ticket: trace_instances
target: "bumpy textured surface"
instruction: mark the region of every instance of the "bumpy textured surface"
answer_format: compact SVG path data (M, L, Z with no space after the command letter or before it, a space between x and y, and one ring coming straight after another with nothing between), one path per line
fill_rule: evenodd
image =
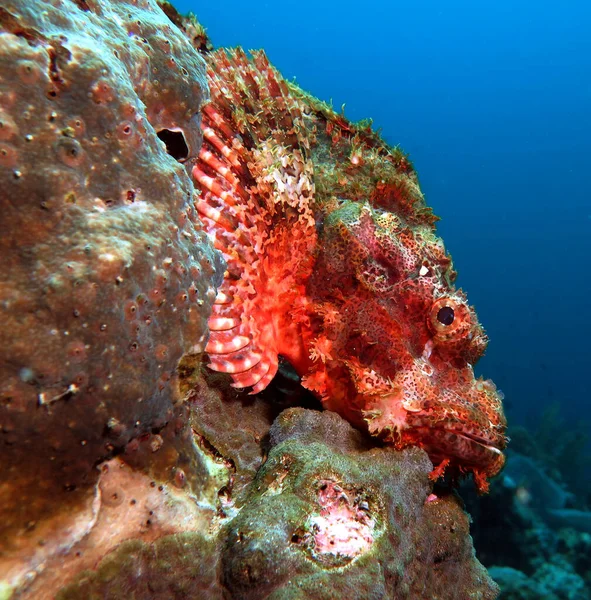
M221 509L202 530L163 536L150 545L138 540L122 544L92 568L80 573L57 594L57 598L75 600L84 598L135 599L164 598L291 599L318 598L327 600L336 598L367 599L466 598L493 600L498 590L475 557L468 532L468 519L454 496L435 497L430 494L432 486L428 476L431 466L424 452L415 448L396 453L388 448L372 448L372 442L336 414L296 408L284 411L271 428L268 459L246 489L246 499L238 513L231 497L224 497ZM183 528L191 512L190 506L183 515L169 518L169 528Z
M216 545L199 533L186 533L161 538L153 544L147 544L140 540L126 542L101 562L95 571L89 571L82 573L77 581L61 590L56 596L56 600L80 600L88 598L102 598L114 600L125 600L129 598L136 600L203 599L220 600L224 597L217 576L217 560L214 550Z
M168 422L175 397L175 368L182 353L203 350L214 293L220 281L221 261L208 242L194 211L194 187L181 160L191 161L201 147L200 110L208 96L204 62L185 37L152 1L8 1L0 9L0 321L0 482L0 504L8 516L1 518L1 544L25 532L34 537L36 524L50 509L43 502L61 491L69 492L60 504L68 504L82 483L95 479L94 465L142 434ZM26 502L28 490L35 495L35 501Z
M2 554L0 561L0 598L5 599L14 589L17 598L40 600L52 600L60 589L67 588L73 581L82 582L108 579L101 591L105 597L129 597L152 590L178 589L175 584L197 572L206 577L207 560L217 561L215 521L219 510L221 490L228 488L231 472L219 458L203 452L198 448L199 438L192 434L187 405L176 405L174 418L157 434L147 434L131 441L119 457L103 462L97 472L99 480L89 491L87 504L68 505L56 515L34 524L17 537L18 546ZM197 583L182 586L184 598L194 597L190 585L206 586L205 580L196 579ZM130 577L130 569L143 569L144 576ZM62 498L54 495L53 502L61 505ZM203 566L189 564L193 559ZM90 597L81 591L80 598ZM176 537L186 535L179 542ZM182 555L176 556L174 548Z
M487 479L502 468L506 425L500 397L491 381L474 378L473 365L484 352L488 340L464 294L452 285L456 275L441 240L434 234L435 217L425 204L411 162L398 150L387 147L369 127L355 125L283 80L260 51L248 58L241 50L206 53L212 100L204 109L204 143L192 175L202 191L197 208L211 237L229 265L209 322L212 334L207 346L211 369L231 374L235 387L252 387L252 394L262 390L276 374L279 355L289 359L303 379L302 384L321 398L325 406L399 448L416 445L425 448L437 467L434 477L449 467L456 473L472 472L479 489L487 490Z
M468 518L452 495L438 499L430 495L432 485L428 477L431 465L424 453L416 448L394 453L390 448L368 448L368 440L336 415L295 408L283 412L272 427L269 457L252 484L249 499L238 516L229 523L222 557L224 581L234 597L243 599L332 598L370 599L407 598L496 598L496 589L483 568L475 561L468 530Z

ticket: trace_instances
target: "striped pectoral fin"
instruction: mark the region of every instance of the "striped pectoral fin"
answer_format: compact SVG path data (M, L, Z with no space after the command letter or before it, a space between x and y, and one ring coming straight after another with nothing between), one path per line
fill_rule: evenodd
M262 359L262 355L247 348L226 354L209 354L210 362L208 366L213 370L230 374L243 373L250 370L258 365Z
M215 371L231 374L233 381L232 386L236 388L252 388L251 394L257 393L266 388L276 374L278 367L278 356L276 351L268 345L261 347L260 342L261 331L257 326L252 332L249 319L244 320L240 317L236 299L232 294L225 291L219 291L209 320L210 336L206 348L209 358L209 368Z
M235 333L231 330L218 330L211 333L208 343L206 347L206 352L217 355L226 355L241 350L247 346L251 341L249 337Z
M232 317L219 316L213 315L209 320L209 326L210 330L215 332L222 331L226 331L230 330L237 329L240 324L240 319Z
M193 179L199 192L195 205L204 227L215 248L221 252L228 266L209 320L211 336L206 348L212 370L231 374L235 388L251 388L251 393L259 393L270 383L278 370L278 350L283 328L277 326L277 316L289 310L307 255L315 243L315 223L310 221L311 210L309 204L313 188L312 163L307 157L308 141L299 102L290 92L287 84L271 66L263 53L255 52L250 59L241 49L210 52L206 57L211 100L203 109L202 120L203 144L192 170Z
M209 356L209 368L215 371L231 374L233 381L232 386L236 388L243 388L252 387L251 394L257 393L266 388L276 374L278 366L278 357L276 352L269 348L260 350L247 326L241 322L240 318L213 314L209 319L210 337L205 350ZM230 297L222 292L218 294L220 302L226 302Z
M241 388L252 387L250 394L254 394L258 393L266 388L272 380L277 372L278 366L278 359L276 354L267 353L255 367L247 371L233 375L233 382L232 386L236 388Z

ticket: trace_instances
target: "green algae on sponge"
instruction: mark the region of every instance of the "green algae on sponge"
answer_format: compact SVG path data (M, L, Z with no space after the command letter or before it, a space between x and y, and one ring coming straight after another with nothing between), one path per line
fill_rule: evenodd
M153 0L128 1L6 0L0 10L0 323L0 480L8 482L1 499L2 509L12 517L1 519L2 526L15 533L47 512L42 500L57 491L73 491L96 478L94 465L143 433L165 426L177 398L176 367L182 353L202 350L207 330L207 320L222 270L221 260L202 230L193 208L194 188L185 166L200 152L199 112L208 97L204 61ZM36 503L26 502L29 487ZM13 510L16 501L28 510Z
M342 598L355 599L476 598L491 600L497 597L498 589L475 558L469 532L469 519L454 496L434 497L428 475L432 466L425 453L416 448L395 452L387 448L368 448L364 437L334 413L321 413L297 408L283 411L270 431L271 447L267 460L251 485L248 498L239 514L227 525L222 557L224 583L233 598L249 599Z
M207 527L159 537L149 544L140 538L124 542L102 557L97 566L78 573L56 594L62 600L76 600L86 598L222 598L229 600L261 600L312 599L391 600L424 598L493 600L499 591L475 557L469 533L469 520L454 495L434 497L428 474L432 466L425 453L416 447L399 452L388 448L372 448L370 439L357 431L336 414L296 408L282 412L261 444L269 455L252 480L233 492L220 494L218 510ZM208 430L208 439L212 447L227 432ZM230 453L252 455L252 448L230 446ZM232 409L237 419L245 407L238 401ZM181 518L169 524L175 527L186 527L187 519ZM230 488L220 480L218 485Z

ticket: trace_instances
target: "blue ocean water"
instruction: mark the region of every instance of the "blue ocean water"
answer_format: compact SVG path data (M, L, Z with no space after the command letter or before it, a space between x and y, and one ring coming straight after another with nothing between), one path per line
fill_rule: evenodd
M491 339L487 355L479 365L480 372L496 381L505 393L510 422L534 425L544 407L557 402L567 424L589 416L589 377L591 350L591 5L587 0L551 1L439 1L354 3L331 0L290 3L254 2L197 3L193 0L177 0L174 5L182 12L194 11L216 46L242 46L247 49L262 48L286 78L295 78L301 87L338 107L345 103L345 114L351 119L371 118L390 144L400 144L415 163L427 201L442 219L438 227L459 272L459 281L474 305Z

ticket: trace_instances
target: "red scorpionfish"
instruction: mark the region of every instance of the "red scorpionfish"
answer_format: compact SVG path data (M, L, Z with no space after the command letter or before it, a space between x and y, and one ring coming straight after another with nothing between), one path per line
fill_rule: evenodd
M200 193L196 207L216 248L222 253L228 266L209 323L211 333L207 347L211 369L231 374L234 386L260 392L274 379L280 355L288 359L302 378L302 384L320 398L324 406L398 449L410 446L424 447L434 464L433 478L439 477L448 466L454 473L472 473L479 491L487 491L489 479L503 468L506 424L500 395L491 381L474 378L473 366L487 347L486 336L464 294L452 285L456 275L451 260L434 228L436 218L425 204L413 167L403 153L386 145L368 126L355 125L280 77L261 51L249 57L239 50L219 50L206 54L211 100L202 113L203 145L192 173Z

